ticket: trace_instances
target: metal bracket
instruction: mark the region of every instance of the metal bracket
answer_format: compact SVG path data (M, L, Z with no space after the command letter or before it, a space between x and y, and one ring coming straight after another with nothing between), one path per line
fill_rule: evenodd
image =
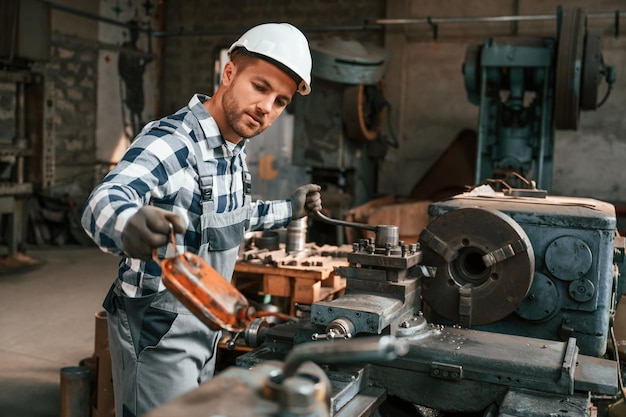
M431 232L428 228L424 228L421 233L420 237L420 241L430 247L434 251L442 257L446 262L450 262L457 258L458 254L458 251L451 249L449 245L444 241Z
M427 21L428 23L431 27L433 31L433 40L438 40L438 24L434 22L433 21L431 17L427 17Z
M431 362L431 376L438 378L459 381L463 379L463 369L461 365L457 365L447 364L436 362Z
M482 256L482 259L486 267L490 267L494 265L499 262L503 261L510 258L514 256L518 253L527 251L527 247L525 242L520 239L513 243L504 246Z
M472 319L472 287L467 284L459 288L459 309L458 313L459 317L459 324L466 327L470 327Z

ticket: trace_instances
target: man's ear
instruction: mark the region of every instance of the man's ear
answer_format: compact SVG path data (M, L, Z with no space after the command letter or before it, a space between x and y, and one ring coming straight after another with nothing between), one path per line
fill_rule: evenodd
M225 86L229 85L232 81L234 77L236 72L236 68L235 64L231 61L228 61L225 65L222 74L222 82Z

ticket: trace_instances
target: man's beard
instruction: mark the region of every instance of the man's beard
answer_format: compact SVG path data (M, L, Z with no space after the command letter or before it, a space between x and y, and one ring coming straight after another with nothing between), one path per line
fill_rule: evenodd
M224 109L224 113L227 121L232 130L239 136L243 138L251 138L263 132L267 127L262 124L257 127L252 127L241 119L246 116L244 116L237 99L233 93L230 85L226 90L223 96L222 103Z

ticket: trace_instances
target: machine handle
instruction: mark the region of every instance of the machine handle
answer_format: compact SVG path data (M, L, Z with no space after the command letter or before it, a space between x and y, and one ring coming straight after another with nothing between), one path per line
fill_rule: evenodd
M376 232L378 229L378 227L360 223L357 223L340 220L330 218L326 216L319 211L315 209L312 213L314 217L321 221L334 225L341 226L356 228Z
M346 340L337 340L317 342L309 342L297 346L286 356L283 368L283 378L286 379L294 375L302 363L309 361L326 364L337 363L347 363L381 361L389 361L406 354L409 348L406 342L393 336L382 336L380 337L365 337Z

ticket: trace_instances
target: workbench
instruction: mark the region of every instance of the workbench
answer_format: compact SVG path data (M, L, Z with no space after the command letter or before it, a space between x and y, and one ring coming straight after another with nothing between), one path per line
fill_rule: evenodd
M284 313L296 316L296 304L311 304L315 302L332 299L343 294L346 286L345 279L335 274L335 267L348 266L347 253L352 250L351 245L335 246L328 245L318 246L312 243L307 243L302 251L288 253L282 243L277 250L260 249L255 247L248 248L241 253L235 266L232 284L241 291L251 290L261 294L279 297L285 297L289 299L289 311Z

